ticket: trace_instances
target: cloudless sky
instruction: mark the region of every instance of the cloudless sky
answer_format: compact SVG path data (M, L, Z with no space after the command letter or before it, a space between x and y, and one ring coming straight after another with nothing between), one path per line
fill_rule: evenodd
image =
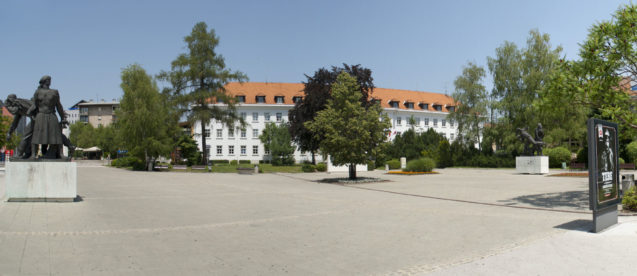
M170 68L170 62L186 51L183 39L197 22L204 21L221 37L217 52L223 55L229 68L246 73L252 82L301 82L319 68L345 63L358 64L371 69L376 87L436 92L451 94L454 89L453 82L467 62L471 61L486 67L486 56L494 56L495 50L505 41L511 41L523 47L531 29L550 34L552 46L562 45L566 58L575 59L591 25L603 20L610 20L613 13L627 1L595 0L565 1L558 0L446 1L348 1L342 0L298 1L133 1L57 1L1 0L0 5L0 97L4 100L10 92L24 98L31 98L41 76L52 75L52 87L60 91L65 109L80 100L111 99L122 97L120 70L131 63L140 63L150 75ZM490 78L483 83L490 88Z

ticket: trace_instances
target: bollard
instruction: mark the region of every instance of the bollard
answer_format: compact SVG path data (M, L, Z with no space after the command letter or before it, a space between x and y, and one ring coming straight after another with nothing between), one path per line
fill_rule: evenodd
M389 171L389 165L387 164L385 164L385 170L388 171Z
M626 193L631 187L635 185L634 175L632 174L625 174L621 175L621 177L622 181L621 182L621 187L622 195Z
M255 165L254 168L254 173L257 174L259 173L259 169L258 165Z

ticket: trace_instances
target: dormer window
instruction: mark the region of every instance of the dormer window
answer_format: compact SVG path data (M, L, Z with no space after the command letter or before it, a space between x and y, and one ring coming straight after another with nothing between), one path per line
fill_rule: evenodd
M245 103L245 96L243 95L239 95L241 96L236 96L237 102L240 103Z
M399 108L399 102L397 101L390 101L389 104L391 108Z
M412 102L406 102L405 101L404 106L409 109L414 109L414 103Z
M372 98L370 101L371 104L373 105L379 102L380 102L380 100L376 98Z
M292 98L294 103L298 103L301 102L302 98L301 96L296 96Z
M442 105L438 104L434 104L433 106L434 110L438 111L442 111Z
M424 110L428 110L428 104L426 103L419 103L419 107Z
M447 106L447 110L450 112L454 112L455 110L455 106Z
M265 98L267 97L263 96L257 96L255 97L256 103L265 103Z
M275 99L275 103L279 104L283 104L284 102L284 96L276 96L274 97Z
M219 98L217 98L216 101L218 104L223 104L224 103L223 99Z

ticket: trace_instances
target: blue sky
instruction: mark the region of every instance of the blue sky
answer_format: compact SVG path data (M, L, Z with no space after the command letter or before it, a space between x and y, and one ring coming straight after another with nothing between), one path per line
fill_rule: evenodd
M121 69L132 63L140 63L151 75L170 68L170 62L186 49L182 38L188 35L196 22L204 21L221 37L217 51L223 55L229 68L246 73L252 82L301 82L318 68L345 63L362 65L371 69L377 87L448 93L454 92L453 82L468 60L486 67L486 57L494 55L495 49L505 41L511 41L523 47L530 29L538 28L540 32L550 34L553 46L561 45L567 58L577 58L580 43L585 39L591 25L602 20L609 20L613 12L628 1L513 1L281 1L57 1L3 0L0 4L0 98L5 99L10 92L25 98L31 97L41 76L47 74L52 76L52 87L60 90L65 109L79 100L121 98L120 77ZM485 80L485 86L490 87L490 80Z

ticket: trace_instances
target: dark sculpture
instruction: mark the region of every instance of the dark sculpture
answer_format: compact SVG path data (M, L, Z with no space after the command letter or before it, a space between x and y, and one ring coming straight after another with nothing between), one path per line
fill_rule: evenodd
M32 100L20 99L13 94L9 95L6 102L7 108L15 117L6 139L10 139L12 133L22 117L27 116L32 119L26 128L25 134L18 148L18 157L22 159L35 159L38 154L38 146L42 145L42 153L45 159L61 159L61 146L64 145L69 149L69 160L73 154L75 148L67 137L62 134L62 128L68 125L65 114L59 99L59 94L57 90L49 89L51 78L50 76L43 76L40 81L40 85L36 91ZM54 113L56 109L61 119L60 123Z
M543 151L544 141L543 143L544 134L542 126L539 122L535 132L535 138L531 136L528 132L526 127L524 128L517 128L518 136L521 141L524 142L524 156L541 156Z

